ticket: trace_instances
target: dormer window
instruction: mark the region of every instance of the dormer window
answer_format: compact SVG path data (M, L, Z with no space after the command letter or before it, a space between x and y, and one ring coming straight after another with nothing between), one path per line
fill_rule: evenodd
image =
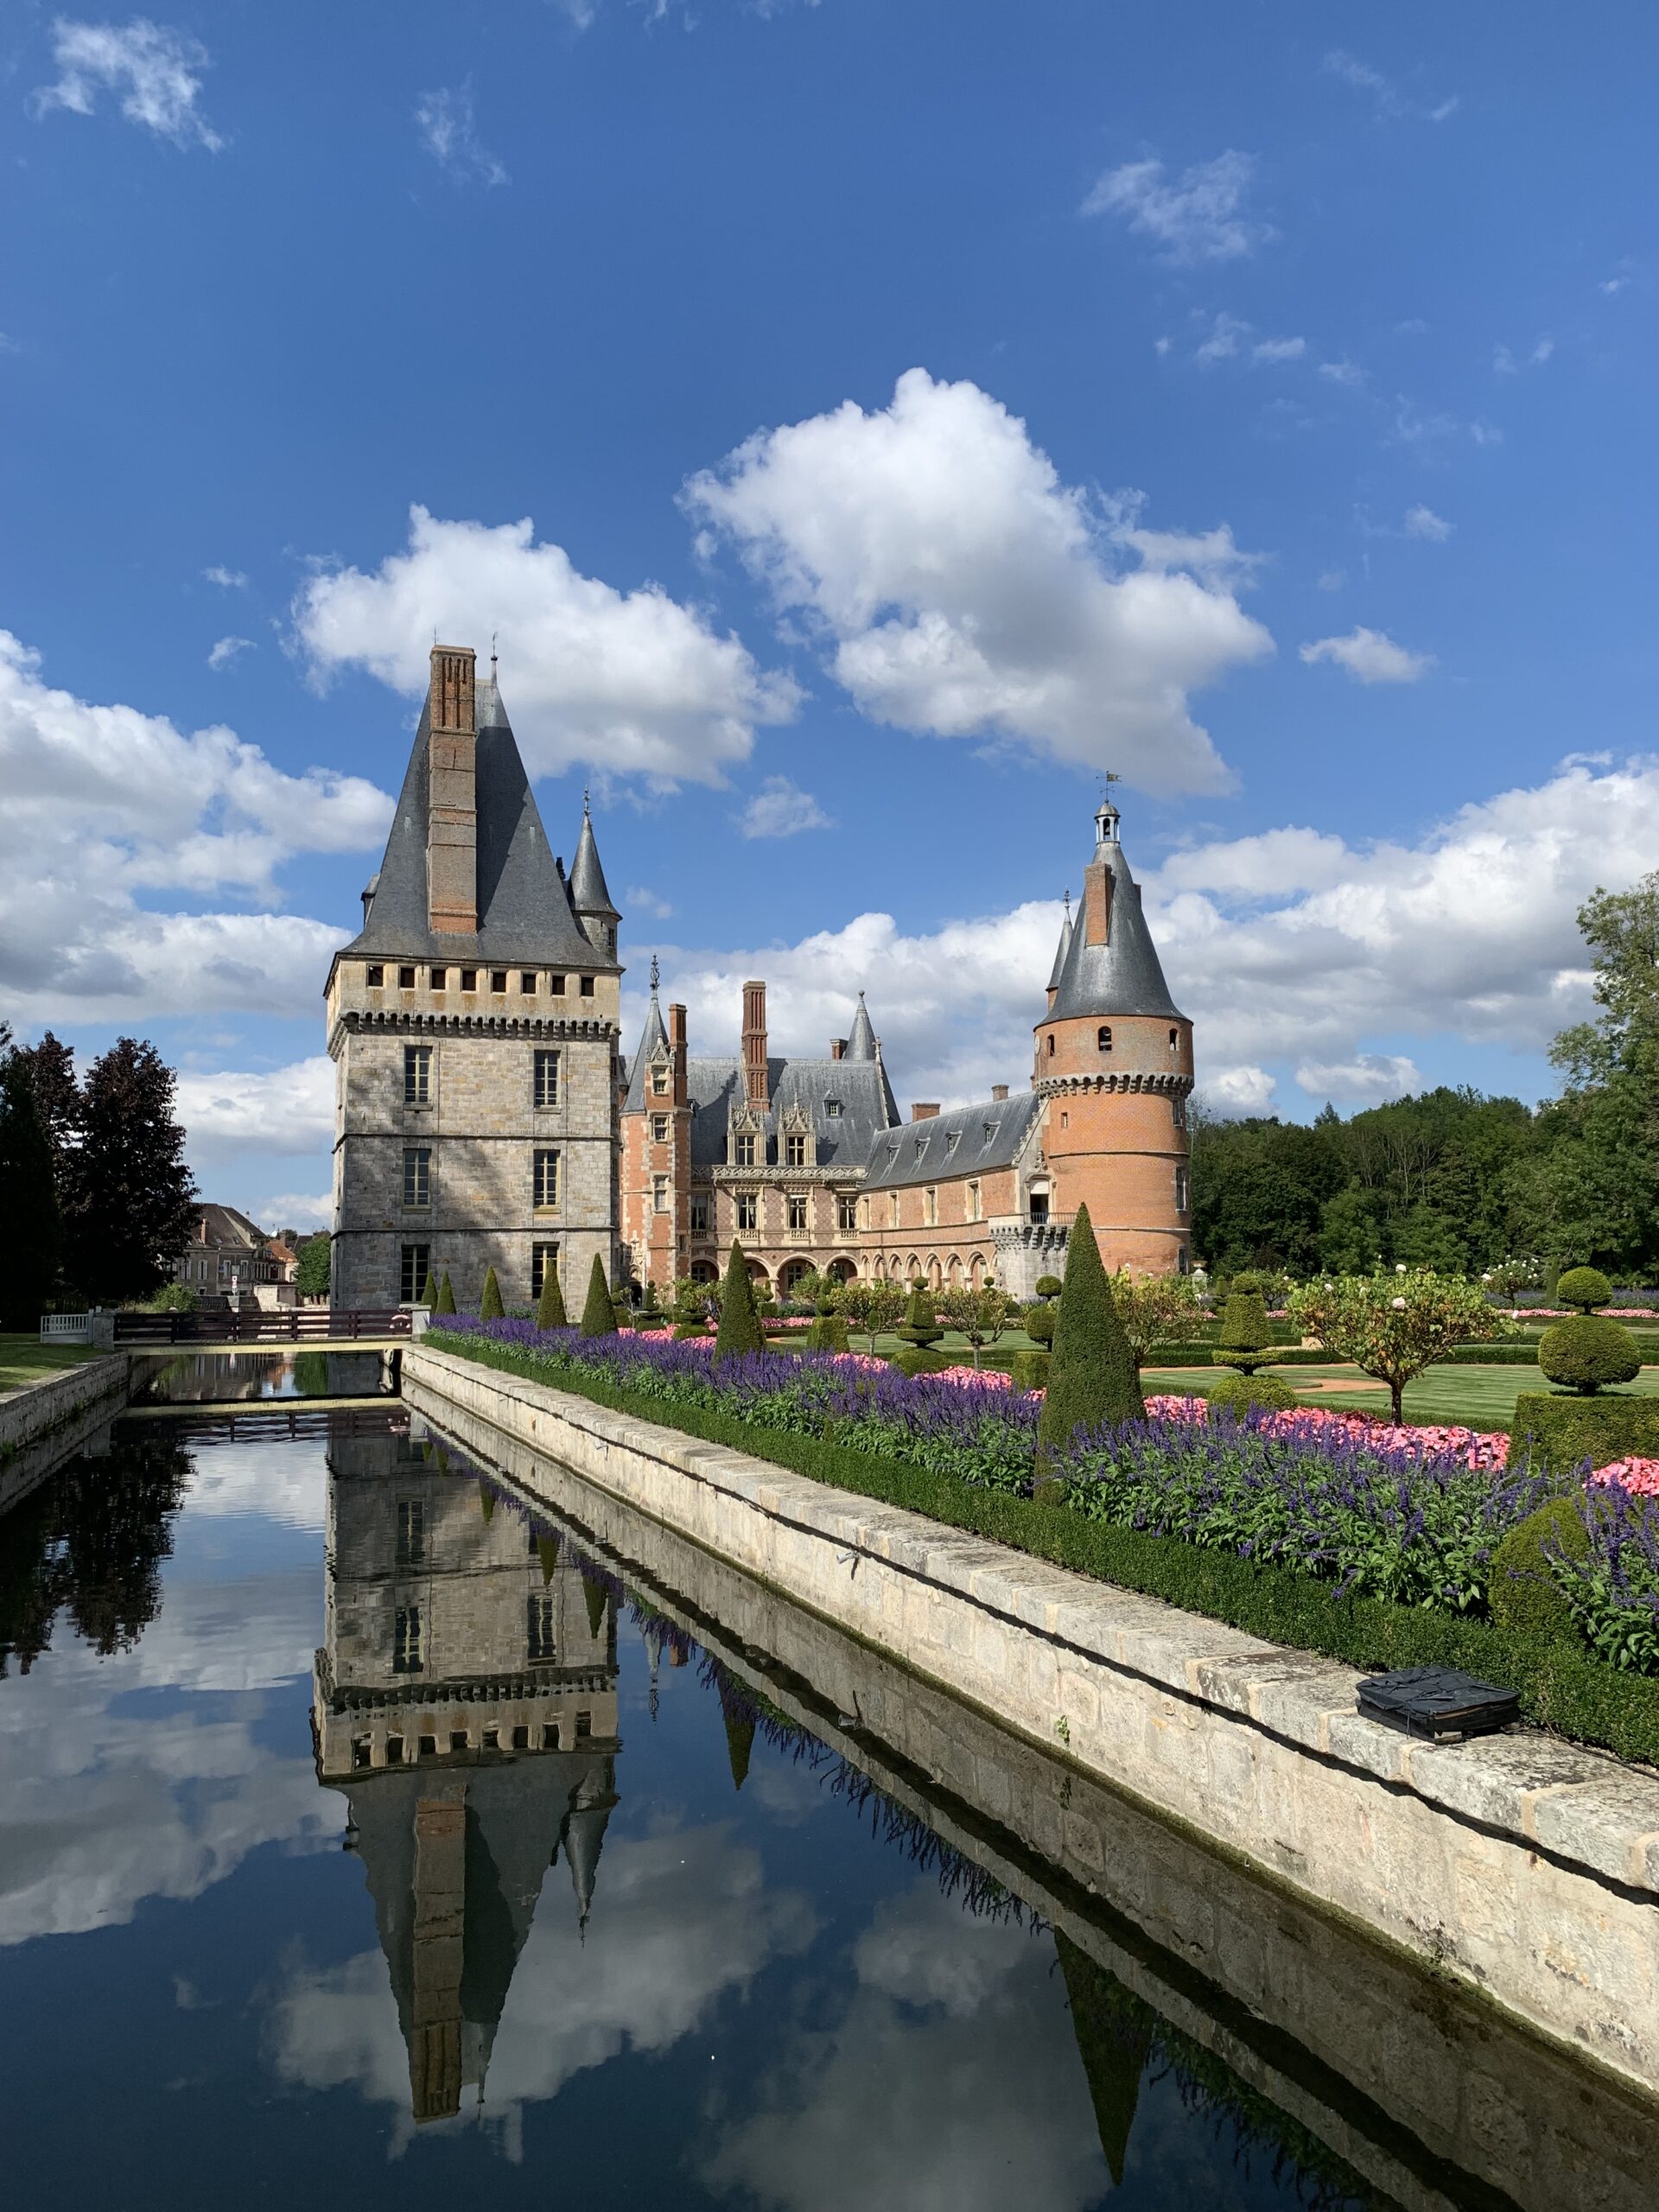
M838 1097L826 1097L824 1103L825 1116L830 1119L841 1118L842 1112L842 1103Z
M945 1140L947 1159L954 1154L961 1141L961 1132L953 1131L948 1134Z
M741 1167L753 1167L756 1164L756 1140L753 1132L741 1132L734 1138L734 1164Z
M652 1088L654 1094L662 1095L667 1092L669 1086L669 1070L666 1064L658 1063L652 1066Z
M1113 1047L1112 1030L1109 1025L1101 1025L1097 1030L1097 1050L1103 1053L1111 1052Z
M982 1125L985 1145L988 1147L994 1141L1000 1128L1000 1122L995 1121L988 1121Z
M785 1165L793 1168L804 1167L806 1164L806 1138L803 1132L789 1132L785 1138Z

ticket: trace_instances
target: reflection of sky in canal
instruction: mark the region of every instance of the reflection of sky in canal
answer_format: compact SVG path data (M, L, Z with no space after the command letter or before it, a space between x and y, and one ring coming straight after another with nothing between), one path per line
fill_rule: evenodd
M481 1999L420 1950L417 1850L389 1876L375 1822L397 1827L429 1773L350 1772L320 1787L310 1720L313 1652L324 1640L327 1477L321 1439L200 1447L161 1570L162 1604L130 1646L99 1658L60 1616L25 1675L14 1652L0 1685L0 1941L11 2000L4 2013L10 2202L238 2203L245 2193L405 2207L480 2188L488 2203L770 2207L818 2212L855 2202L899 2212L1077 2212L1101 2202L1190 2211L1349 2200L1307 2194L1154 2057L1135 2096L1146 2044L1105 2063L1128 2129L1119 2187L1107 2171L1099 2082L1086 2071L1053 1936L1023 1918L975 1914L763 1727L739 1789L722 1703L701 1665L652 1657L637 1618L615 1623L616 1740L586 1876L569 1833L566 1784L535 1796L569 1750L499 1764L505 1798L467 1839L466 1972L497 1977ZM477 1599L523 1625L526 1591L557 1590L509 1504L423 1471L404 1445L401 1483L424 1481L474 1551ZM334 1680L373 1665L351 1642L380 1602L337 1502ZM430 2120L411 2116L411 2056L422 2016L449 2018L461 2042ZM573 1579L569 1613L581 1633L590 1586ZM86 1580L100 1571L94 1531L79 1530ZM517 1920L480 1932L504 1897ZM429 1504L428 1544L450 1540Z

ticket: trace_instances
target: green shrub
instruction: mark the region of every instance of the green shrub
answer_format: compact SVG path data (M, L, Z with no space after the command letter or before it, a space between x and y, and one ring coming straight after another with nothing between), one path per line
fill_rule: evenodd
M193 1313L198 1309L198 1296L194 1288L181 1282L170 1282L162 1286L144 1304L143 1309L155 1313Z
M450 1276L447 1267L442 1274L434 1312L440 1314L453 1315L457 1310Z
M1060 1297L1064 1286L1061 1279L1051 1274L1039 1277L1035 1287L1035 1296L1040 1300L1052 1300Z
M1259 1351L1266 1347L1271 1339L1264 1299L1259 1291L1236 1291L1227 1300L1222 1319L1219 1344L1226 1351Z
M938 1323L932 1294L919 1278L912 1284L904 1320L895 1332L901 1340L912 1346L921 1348L936 1343L944 1332Z
M1558 1472L1569 1473L1587 1459L1594 1468L1628 1456L1659 1457L1659 1399L1633 1395L1587 1397L1542 1393L1522 1393L1516 1400L1508 1463L1511 1467L1526 1463L1529 1445L1535 1461Z
M1077 1428L1143 1417L1145 1409L1132 1351L1117 1312L1085 1204L1079 1206L1068 1236L1066 1268L1046 1395L1039 1427L1038 1453L1039 1472L1047 1452L1066 1447Z
M1601 1271L1589 1266L1578 1266L1567 1270L1560 1274L1555 1287L1554 1299L1586 1314L1596 1307L1611 1303L1613 1289L1608 1279Z
M595 1338L616 1333L616 1319L613 1301L601 1255L594 1253L579 1332L583 1338Z
M889 1363L911 1378L919 1375L942 1372L957 1363L949 1356L939 1354L925 1346L910 1345L893 1357Z
M1494 1548L1489 1566L1489 1607L1496 1625L1549 1640L1580 1641L1570 1607L1549 1572L1543 1548L1547 1541L1571 1558L1582 1559L1588 1554L1588 1534L1576 1496L1552 1499L1509 1531Z
M1057 1322L1057 1310L1052 1302L1044 1301L1026 1309L1022 1325L1027 1334L1036 1344L1052 1347Z
M568 1319L556 1268L550 1260L544 1263L543 1281L536 1316L537 1329L544 1331L568 1326Z
M695 1319L683 1319L676 1322L673 1326L672 1334L675 1341L707 1338L709 1332L706 1323Z
M505 1310L495 1272L493 1266L487 1267L480 1300L480 1317L483 1321L503 1319Z
M798 1332L804 1338L804 1349L818 1352L845 1353L850 1350L847 1322L842 1316L832 1313L817 1318L807 1330Z
M715 1363L765 1349L764 1338L754 1303L753 1281L740 1243L734 1238L723 1284L715 1355Z
M1285 1411L1299 1403L1294 1390L1278 1376L1234 1370L1205 1389L1204 1394L1209 1405L1242 1412L1251 1408Z
M1584 1313L1546 1330L1539 1344L1536 1356L1539 1367L1550 1382L1587 1396L1606 1385L1627 1382L1641 1372L1642 1353L1632 1333L1617 1323ZM1582 1275L1591 1270L1574 1270Z
M1045 1350L1015 1351L1012 1356L1009 1370L1014 1389L1026 1392L1046 1389L1051 1364L1051 1353Z
M429 1267L419 1302L430 1311L435 1311L438 1294L438 1285L433 1274Z

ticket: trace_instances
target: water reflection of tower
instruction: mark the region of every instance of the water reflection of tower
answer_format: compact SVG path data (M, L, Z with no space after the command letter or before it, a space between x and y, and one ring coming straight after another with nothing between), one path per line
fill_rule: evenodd
M614 1612L607 1599L507 1502L449 1465L440 1447L403 1435L349 1436L340 1426L330 1435L326 1646L316 1654L314 1720L320 1778L348 1798L347 1845L362 1859L409 2051L412 2110L418 2121L456 2113L464 2087L482 2093L491 2044L549 1866L565 1857L582 1924L588 1916L620 1751Z

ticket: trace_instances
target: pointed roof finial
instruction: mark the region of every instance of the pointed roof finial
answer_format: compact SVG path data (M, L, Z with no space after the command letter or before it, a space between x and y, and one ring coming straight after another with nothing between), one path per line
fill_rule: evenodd
M493 631L492 635L491 664L492 680L495 677L498 661L497 647L499 632Z
M653 953L650 971L650 986L653 997L657 995L660 979L658 957Z
M590 812L590 793L589 787L584 784L582 798L582 803L584 816L588 816Z

